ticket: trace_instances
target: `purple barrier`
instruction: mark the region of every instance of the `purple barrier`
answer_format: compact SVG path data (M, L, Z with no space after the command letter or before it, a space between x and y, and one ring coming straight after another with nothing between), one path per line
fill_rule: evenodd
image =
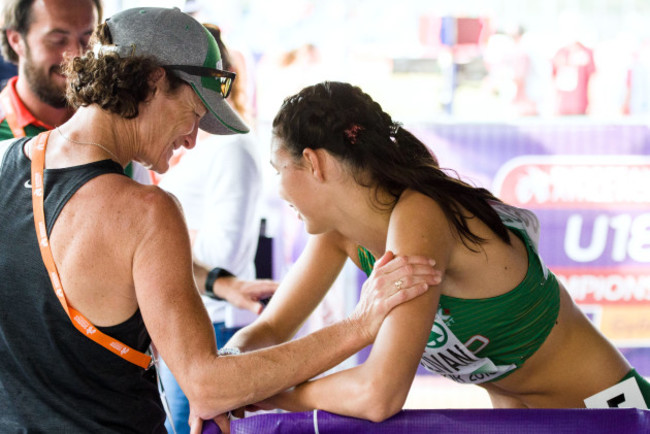
M650 433L650 411L635 409L474 409L470 410L404 410L380 424L358 419L341 416L322 411L297 413L265 414L234 421L231 425L231 433L236 434L288 433L295 434L334 434L393 433L426 434L438 432L449 434L569 434L581 433L600 434L625 433ZM204 434L217 434L219 429L213 430L207 431L204 426Z
M202 434L221 434L222 432L218 426L215 422L211 420L208 420L203 422Z

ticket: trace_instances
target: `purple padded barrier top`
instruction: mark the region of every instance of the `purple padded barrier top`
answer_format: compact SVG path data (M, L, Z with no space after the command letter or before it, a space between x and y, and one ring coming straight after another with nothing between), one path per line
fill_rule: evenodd
M214 421L210 420L207 420L203 422L202 434L220 434L222 433L220 429Z
M650 433L650 411L635 409L484 409L454 410L404 410L381 424L337 415L322 411L312 412L274 414L269 413L233 421L231 428L231 434L271 434L280 433L303 434L362 434L366 433L383 434L393 433L426 434L435 433L458 434L564 434L587 433L591 434ZM202 434L220 434L219 430L213 422L209 427L206 421Z

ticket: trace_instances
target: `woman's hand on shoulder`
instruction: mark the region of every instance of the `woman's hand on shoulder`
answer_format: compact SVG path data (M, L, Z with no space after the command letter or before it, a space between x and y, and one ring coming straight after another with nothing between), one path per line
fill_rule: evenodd
M411 300L423 294L433 285L437 285L441 280L441 273L434 268L435 261L424 256L403 256L395 257L391 251L387 251L375 264L373 272L363 285L360 300L351 316L350 320L357 322L368 338L369 343L374 340L385 317L394 307Z

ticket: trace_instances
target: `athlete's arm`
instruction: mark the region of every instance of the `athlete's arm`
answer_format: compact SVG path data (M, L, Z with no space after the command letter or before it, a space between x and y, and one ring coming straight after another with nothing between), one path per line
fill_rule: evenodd
M237 332L228 343L227 347L236 347L243 351L248 351L282 343L290 340L321 301L339 274L347 259L347 255L343 247L344 240L342 236L334 232L312 236L297 261L283 279L278 289L268 305L257 320Z
M368 359L363 364L296 387L265 402L260 406L277 406L292 411L304 411L316 408L344 415L380 421L390 417L401 409L405 401L433 324L439 300L439 289L434 287L422 295L393 309L386 318L380 329ZM401 255L422 255L436 259L436 268L444 274L454 240L444 214L434 202L420 194L404 193L392 214L386 247Z

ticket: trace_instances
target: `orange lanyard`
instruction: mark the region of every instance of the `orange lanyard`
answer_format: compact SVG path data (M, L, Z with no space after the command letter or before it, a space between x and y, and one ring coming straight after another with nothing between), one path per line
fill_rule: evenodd
M62 287L61 282L52 254L47 234L44 211L44 183L43 185L45 151L50 130L38 135L32 145L31 156L32 160L31 169L32 194L35 226L41 254L56 295L75 328L92 340L115 354L132 363L145 369L151 365L152 358L99 331L85 316L68 304Z
M15 138L25 137L26 134L23 128L19 127L17 123L16 113L15 113L9 93L9 86L6 86L0 93L0 99L7 123L11 130Z

